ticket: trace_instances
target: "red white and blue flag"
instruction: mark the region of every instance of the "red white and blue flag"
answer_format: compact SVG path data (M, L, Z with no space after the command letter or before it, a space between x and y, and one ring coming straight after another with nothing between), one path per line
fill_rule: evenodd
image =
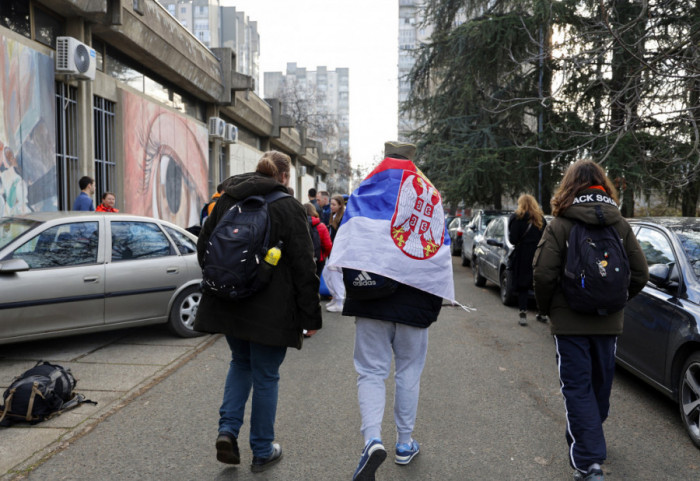
M362 182L349 198L341 225L336 236L328 263L328 267L344 267L376 273L451 301L455 300L449 236L446 231L441 195L411 160L385 158Z

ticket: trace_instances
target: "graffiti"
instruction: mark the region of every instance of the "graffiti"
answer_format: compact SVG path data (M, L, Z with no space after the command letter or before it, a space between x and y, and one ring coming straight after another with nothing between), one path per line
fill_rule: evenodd
M57 191L55 151L55 101L53 59L16 41L0 36L0 188L0 216L19 214L35 211L46 211L57 210Z
M124 147L125 159L124 203L126 212L163 219L184 227L197 224L201 207L207 198L208 166L208 148L207 129L203 124L151 102L135 94L122 90L121 94L124 115L123 122L125 143Z

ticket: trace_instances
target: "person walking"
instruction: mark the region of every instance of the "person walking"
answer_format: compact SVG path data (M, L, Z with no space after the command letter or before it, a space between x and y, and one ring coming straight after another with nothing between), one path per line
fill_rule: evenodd
M117 213L120 211L114 207L116 202L116 198L114 193L110 192L104 192L102 195L102 200L101 204L99 204L95 210L97 212L104 212Z
M415 151L413 144L386 142L385 158L350 197L342 228L338 231L328 266L343 267L346 291L343 316L355 316L354 366L358 374L358 398L362 421L361 430L365 445L353 477L353 481L374 480L376 471L388 455L382 442L381 429L386 397L386 380L389 375L393 358L395 365L394 417L397 431L394 461L400 465L408 465L420 451L420 446L412 437L417 413L421 376L427 357L428 327L436 321L442 305L442 298L454 299L454 289L449 245L444 244L444 213L439 193L417 169L412 161ZM388 291L375 289L380 284L391 286ZM421 219L420 223L411 222L414 216ZM419 195L423 202L417 203Z
M647 263L634 233L619 211L617 192L601 167L591 160L580 160L569 166L551 201L554 217L545 230L534 256L533 265L534 286L537 303L542 313L549 315L556 353L561 390L564 398L567 425L566 436L570 464L574 470L574 480L602 481L604 476L601 466L607 457L603 425L609 414L610 398L615 367L615 351L617 338L623 331L624 309L611 313L592 314L573 309L564 292L564 268L567 264L567 249L573 249L570 234L575 225L591 225L602 229L612 226L623 246L615 248L626 255L629 265L629 283L627 297L632 298L641 291L649 278ZM621 268L608 265L609 252L605 251L598 262L602 278L607 276L607 270ZM588 278L580 283L590 286L592 279ZM622 269L627 268L621 260Z
M320 191L317 195L318 206L320 210L319 213L320 220L327 226L329 225L330 217L331 212L329 203L330 199L330 194L326 191Z
M317 198L317 190L314 188L310 188L307 193L308 198L308 202L312 204L316 210L320 218L321 211L321 207L320 209Z
M334 240L341 223L344 214L345 208L345 201L342 195L336 195L331 198L330 205L330 211L329 228L331 240Z
M532 262L536 248L546 225L546 221L541 208L534 197L528 194L524 194L519 197L517 210L510 216L508 221L509 241L515 247L510 265L512 282L518 296L519 318L519 323L522 327L527 325L527 312L529 293L533 283L533 277ZM546 322L547 317L538 313L536 319L541 322Z
M317 267L316 274L320 277L327 258L330 255L332 247L332 243L328 228L322 223L321 223L317 212L313 204L309 203L304 204L304 208L308 219L311 224L311 228L315 228L318 233L320 241L320 253L319 258L316 262Z
M92 198L95 192L95 180L88 176L84 176L79 179L79 187L81 192L75 199L72 210L77 211L94 211L95 209Z
M212 196L209 202L204 205L200 213L200 227L204 222L211 213L217 201L223 192L223 182L217 186L216 192Z
M258 473L282 458L281 446L274 442L275 432L274 428L278 398L279 371L288 347L302 348L304 329L310 337L322 326L319 298L319 282L313 257L313 249L305 211L297 200L288 196L268 204L270 246L282 241L282 255L271 276L269 283L250 297L234 301L203 292L197 312L194 327L196 331L224 334L233 354L224 388L216 444L217 460L229 464L240 464L240 454L237 441L243 421L246 403L252 392L252 400L249 443L253 454L251 470ZM260 160L254 173L246 173L229 178L224 183L224 191L202 228L197 245L198 260L201 266L213 230L229 208L238 202L252 195L266 195L274 191L287 192L291 161L288 155L275 151L268 151Z

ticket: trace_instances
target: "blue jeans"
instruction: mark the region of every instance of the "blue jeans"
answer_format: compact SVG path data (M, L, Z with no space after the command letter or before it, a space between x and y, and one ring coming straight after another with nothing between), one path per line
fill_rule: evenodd
M232 351L232 356L224 390L223 402L220 408L219 432L233 434L237 439L244 419L245 407L252 387L253 392L251 411L250 446L254 456L267 457L272 454L272 442L274 438L274 427L278 396L279 369L286 355L287 347L267 346L226 336L227 341Z

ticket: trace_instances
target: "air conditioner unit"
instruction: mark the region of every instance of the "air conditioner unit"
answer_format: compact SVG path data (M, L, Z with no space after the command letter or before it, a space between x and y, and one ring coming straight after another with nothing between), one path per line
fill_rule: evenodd
M238 139L238 129L235 125L227 123L225 127L224 141L228 143L237 143Z
M307 167L305 166L300 166L298 170L299 177L302 177L306 175L307 171Z
M94 80L96 68L96 54L94 49L86 45L73 37L59 36L56 41L56 47L55 68L57 74L69 75L75 78L81 79Z
M222 119L218 117L210 117L208 123L208 132L210 138L214 138L223 139L225 134L226 126L226 122Z

